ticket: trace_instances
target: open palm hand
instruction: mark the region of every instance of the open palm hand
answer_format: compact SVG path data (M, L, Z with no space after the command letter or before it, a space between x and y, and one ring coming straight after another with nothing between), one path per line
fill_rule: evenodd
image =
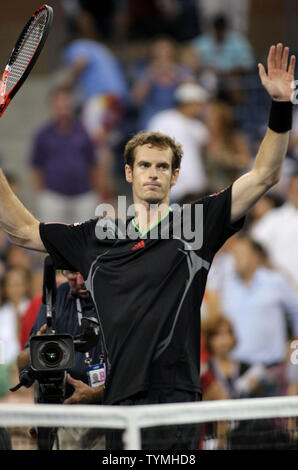
M279 101L290 101L293 93L293 87L295 64L295 57L293 54L290 58L289 64L288 66L289 48L284 46L280 43L275 46L273 44L270 48L267 60L267 74L262 64L258 64L260 78L263 85L274 100Z

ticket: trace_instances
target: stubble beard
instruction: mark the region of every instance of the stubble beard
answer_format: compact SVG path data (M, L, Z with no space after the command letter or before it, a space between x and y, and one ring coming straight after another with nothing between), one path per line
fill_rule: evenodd
M162 201L162 199L160 198L156 198L150 197L152 198L146 198L145 201L147 203L151 206L156 206L160 204ZM152 207L154 208L156 207Z

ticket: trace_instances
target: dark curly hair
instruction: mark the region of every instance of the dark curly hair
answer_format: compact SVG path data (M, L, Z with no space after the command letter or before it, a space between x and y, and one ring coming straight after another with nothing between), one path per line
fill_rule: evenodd
M140 146L148 145L162 149L171 148L173 156L172 163L172 173L175 169L180 168L183 153L182 146L178 143L172 138L167 135L157 132L150 132L140 131L131 138L127 143L125 147L124 156L125 163L129 165L132 169L133 168L135 156L135 149Z

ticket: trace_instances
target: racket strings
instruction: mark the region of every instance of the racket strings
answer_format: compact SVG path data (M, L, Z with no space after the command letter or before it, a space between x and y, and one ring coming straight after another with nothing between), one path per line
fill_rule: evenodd
M10 72L7 84L6 92L9 92L16 84L22 76L26 68L30 62L39 43L42 37L43 32L47 22L47 11L42 11L39 15L34 18L20 40L15 49L13 55Z

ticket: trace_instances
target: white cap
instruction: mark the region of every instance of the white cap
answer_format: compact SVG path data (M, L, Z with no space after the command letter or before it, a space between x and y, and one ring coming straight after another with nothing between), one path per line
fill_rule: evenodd
M177 87L177 88L175 92L175 99L177 103L184 103L199 102L203 103L207 101L209 97L208 93L205 89L198 85L194 83L186 83Z

